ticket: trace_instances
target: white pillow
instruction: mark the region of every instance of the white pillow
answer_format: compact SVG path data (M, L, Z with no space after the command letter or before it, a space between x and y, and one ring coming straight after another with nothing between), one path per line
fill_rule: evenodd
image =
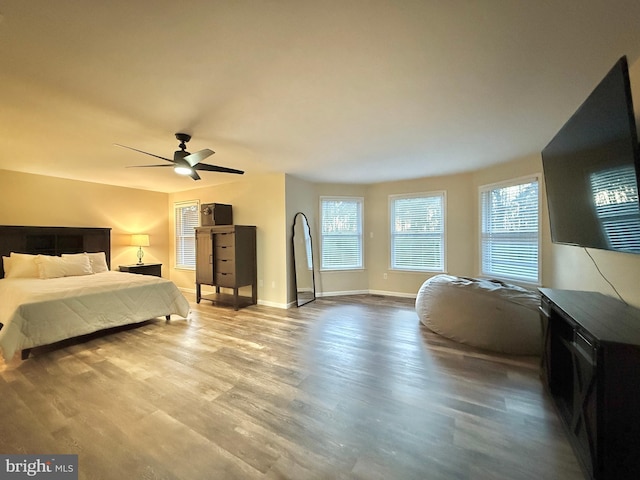
M73 256L75 257L65 258L62 259L66 265L65 266L65 276L76 276L89 275L93 274L89 258L86 256Z
M99 273L109 271L106 261L106 256L105 252L90 253L84 252L86 253L72 254L62 254L63 258L83 257L88 259L91 267L92 273Z
M11 261L10 257L7 257L3 256L2 258L3 264L3 268L5 277L8 277L11 267Z
M11 252L10 254L9 269L8 274L5 266L5 278L38 278L39 274L37 264L35 263L36 255L22 254Z
M100 273L110 271L106 261L106 256L105 252L98 252L96 253L85 253L89 258L93 272L94 273Z
M67 276L71 276L92 275L92 271L88 257L82 255L61 257L53 256L38 255L35 261L38 267L39 277L43 279L57 278Z
M64 275L64 265L61 257L53 256L47 256L39 255L35 262L38 268L39 274L39 278L43 279L63 277Z

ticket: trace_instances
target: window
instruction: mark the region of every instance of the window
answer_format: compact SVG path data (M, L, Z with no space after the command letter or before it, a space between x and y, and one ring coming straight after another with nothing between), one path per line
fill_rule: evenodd
M363 254L362 221L363 199L350 197L321 197L321 268L327 270L363 269Z
M539 197L538 178L534 177L511 183L481 187L480 195L481 213L481 271L483 275L534 283L539 283Z
M175 234L176 256L175 258L176 268L188 269L195 270L196 260L196 249L195 228L199 226L199 201L188 201L174 204L175 218Z
M390 196L391 251L391 269L444 272L444 260L445 230L444 226L445 192L440 192L429 194L419 194L408 196Z

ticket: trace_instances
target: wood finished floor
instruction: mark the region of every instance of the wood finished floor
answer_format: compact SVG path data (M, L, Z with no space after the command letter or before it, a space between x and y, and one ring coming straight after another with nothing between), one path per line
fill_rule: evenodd
M199 306L193 303L189 321L156 319L139 326L53 348L34 349L30 360L0 363L0 453L78 453L80 479L477 479L501 480L583 479L577 463L539 378L537 358L496 355L465 347L435 335L419 323L412 300L361 296L320 299L299 309L284 310L254 305L238 312L203 301Z

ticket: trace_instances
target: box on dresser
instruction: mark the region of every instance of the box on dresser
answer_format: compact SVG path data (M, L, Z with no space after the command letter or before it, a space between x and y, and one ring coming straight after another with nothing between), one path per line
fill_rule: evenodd
M201 226L232 225L233 223L232 205L216 203L209 203L200 205L200 214Z

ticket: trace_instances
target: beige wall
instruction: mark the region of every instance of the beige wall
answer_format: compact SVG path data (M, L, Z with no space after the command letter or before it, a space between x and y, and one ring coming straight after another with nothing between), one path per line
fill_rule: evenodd
M163 276L170 278L181 288L193 291L195 286L195 272L174 269L175 259L173 202L186 200L198 200L202 203L228 203L233 205L234 223L257 226L259 303L281 307L288 306L287 287L289 283L287 259L288 246L287 239L290 230L289 219L285 217L285 176L280 174L251 177L232 183L213 188L194 189L174 194L153 192L9 171L0 170L0 225L30 225L112 227L112 269L117 269L118 265L135 263L137 249L129 245L130 233L149 233L151 246L144 248L146 263L158 262L163 264Z
M313 184L293 177L277 174L243 178L237 182L215 187L190 190L170 195L166 194L0 170L0 224L15 225L88 226L112 227L112 267L136 262L136 249L128 245L130 233L150 233L151 246L145 248L145 262L163 263L163 276L171 278L178 286L188 290L194 290L195 276L193 271L174 269L173 218L173 202L198 199L201 203L221 202L233 204L235 224L257 225L258 248L259 303L280 307L291 306L294 299L291 258L291 226L295 212L303 211L309 218L314 244L314 258L316 262L316 285L319 295L366 292L413 296L429 274L391 271L389 265L388 195L445 190L447 193L447 272L457 275L479 275L478 190L479 186L543 172L538 154L472 173L369 185ZM324 272L319 270L319 198L322 194L364 197L365 269L351 272ZM547 211L543 194L542 211L542 285L554 288L598 291L614 297L614 291L582 248L551 244ZM640 307L640 256L589 249L599 269L629 303Z
M320 273L316 278L316 287L320 296L326 296L353 293L365 293L369 291L368 278L368 268L366 254L368 246L366 240L364 245L365 261L365 268L361 270L335 271L324 271L320 270L320 254L316 261ZM316 248L319 253L321 245L320 229L320 196L341 196L360 197L364 198L364 232L369 231L366 219L366 213L369 208L366 198L367 185L333 184L315 184L315 223L310 226L317 234Z
M473 180L472 188L473 200L473 211L474 233L475 247L473 251L474 259L473 275L478 275L480 271L480 242L479 238L480 232L479 217L480 213L479 198L479 189L483 186L512 180L537 175L541 183L540 195L541 201L540 207L541 249L541 274L542 283L545 284L545 274L551 267L549 262L550 244L550 238L547 208L544 189L544 183L541 158L538 154L477 171L472 174Z
M553 245L551 251L550 262L554 267L548 272L546 285L556 288L577 290L598 291L610 296L617 297L613 289L597 271L596 264L608 281L612 283L626 302L640 308L640 255L635 255L591 249L587 250L593 257L595 264L591 260L583 248L563 245Z
M144 248L144 261L148 263L163 263L163 276L168 276L168 246L169 228L167 212L167 194L105 185L9 171L0 169L0 225L111 227L111 243L112 249L111 268L116 270L118 266L137 262L137 248L130 246L130 233L149 233L151 246Z
M356 272L320 272L320 294L369 292L414 297L422 282L432 274L394 271L389 269L389 224L388 201L389 195L446 190L447 208L446 243L447 249L446 272L456 275L477 276L480 271L479 213L479 187L538 174L541 182L541 287L597 291L616 297L613 289L602 276L584 249L577 247L558 245L551 242L540 155L536 154L472 173L376 184L365 186L341 185L316 185L315 195L340 195L363 196L365 200L365 270ZM598 267L628 303L640 307L640 256L589 249Z
M473 205L473 194L470 174L454 175L376 184L367 187L366 204L366 229L367 260L370 290L379 294L391 293L409 296L415 296L422 282L438 272L407 272L390 269L390 229L389 196L415 193L446 192L446 214L445 237L446 247L445 272L455 275L470 275L473 267L474 224Z
M319 256L318 249L318 199L315 184L287 175L285 179L286 204L287 252L287 278L288 282L287 301L289 305L293 306L296 298L293 263L292 242L292 231L293 221L296 213L301 212L307 217L311 233L314 265L314 278L317 283L319 278L318 263Z
M170 213L170 231L174 230L173 203L182 201L197 200L201 203L223 203L233 205L233 223L240 225L256 225L257 234L258 301L262 304L285 308L288 301L287 278L287 237L288 221L285 208L285 174L269 174L242 178L237 181L213 187L194 189L169 195L167 207ZM179 287L193 291L195 287L195 271L175 269L175 245L172 237L170 243L170 277Z
M542 248L542 286L552 288L576 290L597 291L613 297L618 297L607 281L611 282L627 303L640 307L640 255L636 255L591 249L586 250L580 247L553 244L551 240L548 217L548 212L543 189L542 192L541 220ZM540 155L534 155L530 157L480 171L474 173L474 187L481 185L542 172L542 164ZM590 253L596 264L589 258ZM606 279L598 272L599 268ZM480 250L476 248L476 256Z
M366 185L328 184L316 184L302 180L292 176L287 176L286 188L287 232L287 246L289 254L289 278L290 282L289 297L291 305L295 299L295 292L293 280L293 270L291 256L291 228L295 214L299 212L304 213L308 220L312 238L314 267L314 277L317 296L327 296L345 294L365 293L369 292L367 267L365 258L365 269L352 271L321 271L320 266L320 248L321 244L320 231L320 196L348 196L366 198ZM365 198L364 207L366 213L368 206ZM365 254L367 246L365 241Z

